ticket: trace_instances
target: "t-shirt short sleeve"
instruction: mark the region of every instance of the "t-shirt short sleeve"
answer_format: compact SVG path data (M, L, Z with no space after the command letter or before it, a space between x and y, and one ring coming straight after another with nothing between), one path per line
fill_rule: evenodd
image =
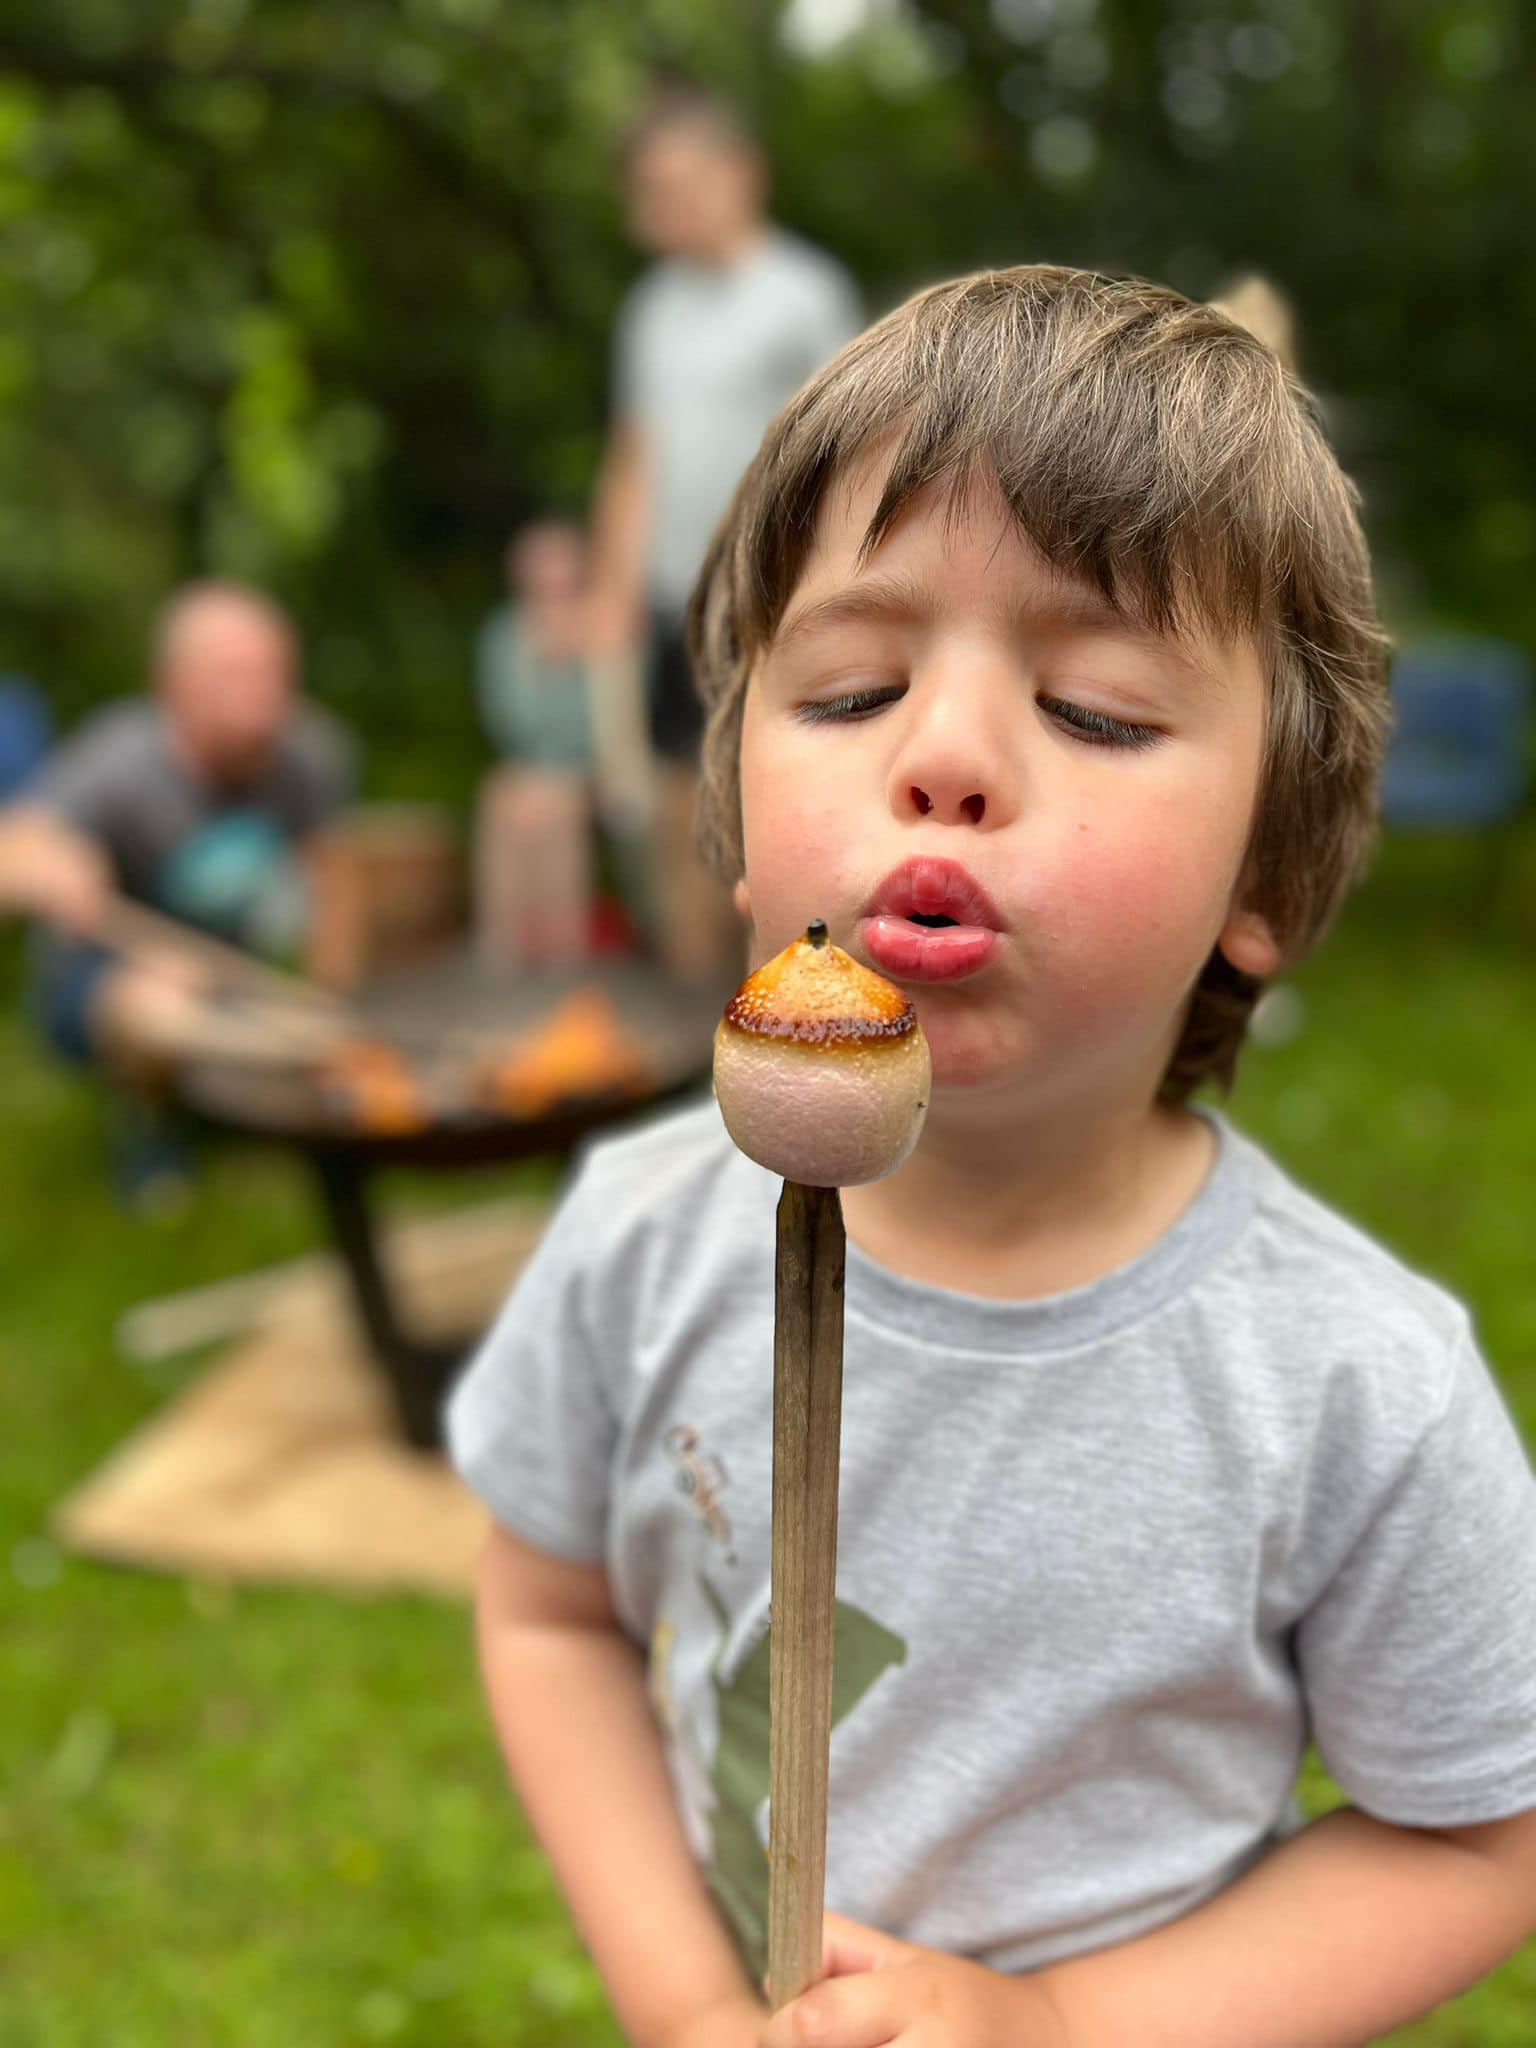
M116 832L123 803L150 752L152 713L138 704L112 704L96 712L54 754L27 795L51 809L80 830L110 843Z
M618 1429L603 1379L604 1350L590 1312L590 1250L595 1208L590 1172L584 1170L564 1198L478 1353L453 1392L446 1415L448 1449L456 1468L501 1524L529 1544L575 1562L601 1562L606 1534L610 1466Z
M615 323L611 348L610 378L612 417L617 424L642 418L647 409L644 370L645 326L651 293L648 280L643 279L631 289L621 305Z
M299 838L319 827L354 796L358 782L358 748L352 733L336 718L314 703L305 703L294 721L286 760L293 787L293 829Z
M829 261L816 274L814 290L807 294L805 329L806 360L804 374L808 378L831 359L860 329L863 323L860 300L852 279L839 265Z
M1407 1826L1456 1826L1500 1819L1536 1806L1536 1486L1521 1443L1480 1358L1468 1340L1458 1349L1445 1408L1424 1432L1346 1561L1297 1630L1297 1654L1318 1747L1330 1771L1355 1803L1381 1820Z

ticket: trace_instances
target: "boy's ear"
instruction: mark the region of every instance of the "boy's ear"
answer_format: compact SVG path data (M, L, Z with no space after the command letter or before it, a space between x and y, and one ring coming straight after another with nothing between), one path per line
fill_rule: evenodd
M750 897L744 877L737 880L733 887L732 899L735 910L745 923L751 921Z
M1261 981L1275 973L1281 963L1282 949L1267 918L1257 910L1239 908L1231 912L1217 939L1217 947L1232 967Z

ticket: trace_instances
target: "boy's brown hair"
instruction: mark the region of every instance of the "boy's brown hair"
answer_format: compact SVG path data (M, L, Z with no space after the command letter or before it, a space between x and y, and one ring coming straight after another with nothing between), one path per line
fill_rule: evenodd
M1358 872L1375 827L1377 778L1387 722L1386 642L1376 614L1355 495L1326 442L1312 400L1266 346L1223 314L1157 285L1044 265L975 274L922 292L855 339L797 394L772 425L712 543L691 606L688 637L706 713L699 832L708 859L728 881L742 872L739 752L745 690L753 664L769 645L810 552L823 493L879 445L895 451L863 545L867 557L918 493L934 485L959 500L976 485L994 485L1018 528L1051 566L1095 586L1137 623L1174 633L1194 627L1258 642L1269 683L1266 752L1250 852L1250 906L1267 917L1290 960L1317 938ZM1259 984L1213 954L1200 977L1162 1091L1179 1101L1207 1077L1229 1084Z

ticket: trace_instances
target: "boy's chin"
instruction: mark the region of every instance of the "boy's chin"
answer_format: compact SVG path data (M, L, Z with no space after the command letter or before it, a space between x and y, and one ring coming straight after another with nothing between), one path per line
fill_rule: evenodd
M993 1132L1013 1121L1023 1125L1044 1114L1051 1121L1072 1103L1099 1102L1114 1086L1105 1072L1094 1078L1076 1048L1043 1045L1023 1031L1004 1037L987 1016L948 1009L944 1004L925 1003L920 995L916 1004L933 1061L930 1120L967 1122Z
M942 1115L947 1103L973 1101L980 1097L1009 1092L1027 1080L1027 1064L1016 1051L999 1046L974 1018L963 1018L947 1012L943 1006L925 1002L920 994L915 1005L929 1046L933 1079L933 1111Z

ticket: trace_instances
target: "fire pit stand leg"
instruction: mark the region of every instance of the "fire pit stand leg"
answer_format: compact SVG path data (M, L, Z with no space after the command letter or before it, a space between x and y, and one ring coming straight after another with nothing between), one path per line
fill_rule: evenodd
M344 1149L319 1146L310 1151L335 1244L345 1264L358 1314L375 1361L387 1379L404 1437L415 1448L432 1449L441 1443L441 1404L452 1369L462 1354L462 1347L435 1346L411 1340L402 1328L393 1293L383 1265L366 1184L367 1167Z

